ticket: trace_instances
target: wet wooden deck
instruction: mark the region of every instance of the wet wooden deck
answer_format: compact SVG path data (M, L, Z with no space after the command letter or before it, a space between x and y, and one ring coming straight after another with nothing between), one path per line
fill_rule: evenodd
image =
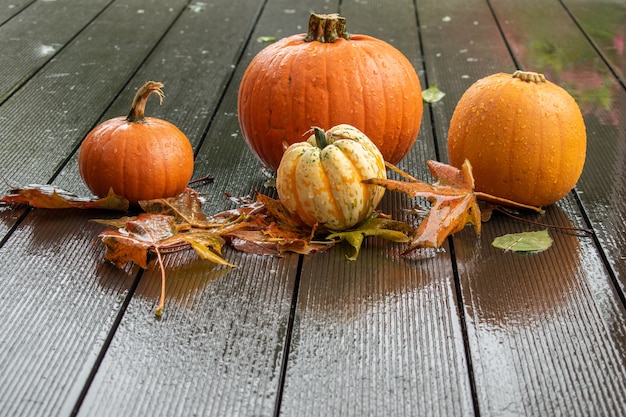
M349 32L370 34L392 43L411 60L425 86L436 85L447 94L442 101L426 106L418 141L400 166L417 177L428 178L425 159L445 160L448 123L458 98L475 80L492 73L526 69L540 72L575 95L584 114L588 133L588 155L584 172L575 190L538 219L547 224L592 228L593 236L553 232L554 246L541 254L523 256L491 248L492 238L534 228L499 215L486 224L479 240L469 228L449 239L443 251L422 259L400 258L401 246L371 239L355 263L344 259L351 249L340 246L322 254L279 258L246 254L227 248L224 256L239 268L207 272L206 264L187 252L168 256L168 296L162 321L152 315L161 288L157 270L119 269L103 260L104 248L95 240L102 226L88 221L105 213L0 208L0 416L611 416L626 415L626 89L626 10L622 0L426 0L306 0L157 1L153 0L13 0L0 5L0 175L7 184L50 183L86 196L77 168L76 152L84 135L100 121L126 113L135 89L150 78L166 83L164 105L150 107L150 114L172 121L188 135L197 153L195 177L214 176L215 182L199 189L208 195L207 213L233 207L222 193L242 196L266 188L261 166L245 146L237 121L236 96L241 75L252 57L264 46L259 36L281 37L304 31L310 12L339 12L348 19ZM407 200L387 192L382 210L393 214L407 207Z

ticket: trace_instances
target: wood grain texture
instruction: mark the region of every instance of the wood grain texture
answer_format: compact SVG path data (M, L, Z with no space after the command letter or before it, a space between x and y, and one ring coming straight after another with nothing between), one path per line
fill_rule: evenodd
M120 270L103 261L103 247L94 245L97 234L102 227L89 222L89 218L106 216L111 214L48 211L33 211L24 219L9 210L1 210L3 229L8 232L0 249L1 309L7 320L2 322L2 332L0 400L7 415L49 416L54 415L69 415L81 395L102 348L106 343L131 290L137 270L132 269ZM127 5L143 11L149 5L142 1L109 8L43 70L31 79L28 85L1 106L3 145L3 177L12 183L49 182L54 171L71 152L77 142L108 105L104 92L118 88L117 83L123 84L143 58L141 54L127 56L118 52L107 54L105 44L114 52L109 31L115 26L120 40L131 34L137 37L134 51L148 53L150 42L156 42L171 22L170 10L156 9L146 36L139 36L134 25L129 32L116 25L128 20ZM116 59L120 69L109 80L105 75L112 59ZM72 81L63 83L53 74L68 73ZM82 114L82 110L91 106L94 113ZM15 116L25 109L30 117ZM84 91L94 92L95 96L85 96Z
M48 62L75 36L111 2L111 0L85 1L58 0L53 2L37 2L23 11L16 17L0 27L0 49L2 53L0 57L0 102L4 100L44 65ZM58 21L69 15L73 17L65 24L59 26ZM60 74L57 76L69 76L69 74Z
M5 3L0 6L0 25L2 25L25 9L30 5L36 1L34 0L16 0L9 2Z
M0 369L0 401L3 405L1 415L42 416L69 415L79 396L100 351L133 283L133 269L121 270L103 261L103 248L94 245L94 239L101 227L89 221L89 214L72 211L63 215L53 211L41 211L29 215L28 220L20 225L9 241L0 248L0 312L3 318L0 324Z
M93 22L28 83L28 87L13 96L0 107L0 135L3 139L4 152L0 156L1 173L8 182L17 184L40 183L49 181L57 170L61 168L69 155L111 103L102 97L109 97L121 90L130 76L135 72L186 3L182 0L157 3L145 0L131 2L119 2L112 5ZM26 108L28 117L23 116Z
M402 246L381 240L367 241L356 261L347 261L352 250L342 245L329 252L306 258L303 263L293 339L289 356L285 386L280 412L283 416L299 415L306 416L333 415L357 416L382 414L389 415L423 416L472 415L474 411L460 319L456 298L452 262L448 251L418 253L414 259L400 257ZM394 44L416 65L416 70L423 75L414 5L409 1L384 2L342 2L340 13L347 18L348 32L369 34ZM426 160L436 158L429 114L426 110L418 141L400 165L414 176L428 179ZM400 195L387 192L380 208L396 218L403 217L402 210L410 207L411 202Z
M587 129L587 157L583 173L576 187L579 197L583 203L615 275L619 280L623 292L626 288L626 206L615 203L626 198L626 185L622 182L603 181L606 177L623 178L626 172L626 91L609 70L560 4L556 2L541 2L543 25L519 7L493 5L499 20L509 22L504 31L515 55L523 67L544 73L549 80L567 89L577 101L581 108ZM528 3L531 9L540 5ZM531 31L520 27L529 27L532 22Z
M76 151L84 135L100 121L126 113L136 89L148 79L165 82L163 105L150 100L147 113L173 122L187 134L197 153L194 177L213 176L215 182L194 186L206 199L207 214L234 207L224 193L242 197L258 191L276 197L275 189L265 184L271 176L245 145L237 120L237 88L248 62L266 45L260 37L282 37L305 32L310 11L345 15L349 32L375 35L400 49L414 65L424 86L437 85L446 95L443 100L426 106L417 142L399 166L415 177L431 181L426 159L445 160L448 123L461 93L480 77L518 67L540 70L574 93L584 111L589 137L588 161L576 191L539 215L524 213L526 219L564 227L593 227L595 235L549 230L555 243L543 253L520 255L493 248L490 242L499 235L543 228L495 214L478 238L470 227L450 238L441 250L425 250L401 257L404 245L368 237L357 261L346 260L353 248L341 243L323 254L268 257L242 253L226 246L224 255L237 268L215 267L189 251L167 254L166 308L160 321L153 314L161 290L158 269L117 268L103 260L104 249L96 238L102 227L89 219L121 216L117 213L0 208L0 416L143 416L148 415L273 416L378 415L401 416L601 416L626 415L626 354L624 180L625 90L589 42L615 67L597 21L612 22L618 15L605 16L609 0L563 0L515 2L476 0L341 0L232 0L228 2L113 0L106 2L15 0L12 8L0 7L1 51L12 51L11 38L28 45L41 37L63 45L47 60L29 53L9 63L22 81L0 82L1 91L12 91L0 105L0 174L11 186L44 181L87 195L76 168ZM416 225L420 219L405 210L423 201L387 191L380 210ZM29 31L17 37L19 22Z
M283 347L285 343L298 264L298 255L279 258L243 254L227 249L226 256L238 268L211 270L205 262L193 260L195 254L181 254L168 260L167 295L164 318L156 322L151 313L158 299L160 280L156 270L145 273L79 411L84 416L115 414L128 416L153 414L176 415L272 415L280 386ZM230 82L231 73L249 38L256 49L258 33L250 37L262 2L252 7L249 1L235 1L218 9L186 10L138 73L137 78L150 74L166 80L166 99L169 103L165 114L185 132L198 132L189 136L198 148L196 174L215 176L213 184L196 188L206 194L206 212L214 212L232 207L223 192L241 196L263 189L266 178L241 137L237 136L236 100L238 85L245 63ZM229 23L226 33L223 26L210 24L215 20Z
M581 0L564 0L563 3L567 10L581 27L594 45L601 53L608 64L621 80L623 86L626 82L626 51L623 46L626 38L626 5L618 0L601 0L592 2Z
M352 249L342 246L326 253L306 258L303 266L293 338L289 358L284 396L282 400L281 415L300 415L304 416L337 415L353 416L376 415L382 411L386 415L423 416L472 415L473 410L469 380L450 258L443 252L419 260L400 257L400 246L391 247L388 241L368 241L356 261L347 261Z
M466 317L481 415L605 415L620 415L625 405L619 393L624 390L624 312L591 239L579 239L567 233L551 232L554 242L549 250L540 254L526 256L503 252L489 245L495 237L512 232L509 218L495 217L484 231L479 246L455 245L466 308ZM563 209L553 209L541 220L556 225L560 217L569 217ZM588 398L603 398L604 412L600 412ZM538 230L532 227L519 226L517 231Z
M458 234L453 241L463 299L470 351L480 415L609 415L623 413L625 405L619 394L624 384L624 309L602 257L591 238L554 233L555 245L543 254L524 256L501 252L490 245L494 237L508 233L538 229L499 216L484 225L483 234L477 243L470 229ZM433 106L438 141L444 149L448 123L456 102L467 87L477 79L494 72L510 71L514 64L487 5L481 1L469 2L449 1L418 5L423 34L428 77L440 75L438 86L447 94L443 101ZM532 19L540 27L567 31L571 21L555 23L555 13L547 12L545 1L542 5L543 14L525 15L536 9L519 4L502 16L500 10L504 5L494 5L498 20L508 36L521 35L520 19ZM584 220L573 198L569 196L536 220L548 224L584 227ZM588 398L604 398L605 409L599 411ZM523 68L535 69L517 55ZM524 30L526 37L534 32ZM559 39L556 34L552 38L556 43Z
M283 345L285 340L298 257L276 258L228 252L227 259L239 266L234 269L219 269L212 271L205 261L194 261L195 254L179 254L168 258L167 299L163 320L155 320L151 313L160 292L160 278L157 271L150 271L142 276L141 282L80 409L79 416L115 415L134 416L157 415L272 415L278 389Z

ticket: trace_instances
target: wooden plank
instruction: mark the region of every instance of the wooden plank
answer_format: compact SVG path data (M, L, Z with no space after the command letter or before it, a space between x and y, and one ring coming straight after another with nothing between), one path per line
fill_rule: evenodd
M0 27L0 49L2 53L0 57L0 102L3 101L47 62L74 36L112 1L110 0L100 0L92 2L79 2L68 0L59 0L52 2L38 2L29 7L13 19ZM62 20L66 20L66 24L57 24ZM64 19L65 16L72 16L72 19ZM70 74L61 75L57 76L66 76Z
M520 12L517 8L494 5L495 10L501 21L510 22L503 27L508 40L515 55L525 68L544 73L551 81L566 88L577 101L583 113L588 135L587 157L583 173L576 187L588 215L623 291L626 290L626 206L613 203L626 197L626 185L623 179L626 174L626 92L596 53L587 40L558 3L533 2L528 4L529 8L541 7L543 15L553 18L553 25L541 24L534 16ZM536 28L527 31L526 27Z
M175 19L178 11L186 5L183 0L172 1L168 3L151 4L140 1L125 4L115 3L110 7L77 38L29 82L28 87L4 103L0 109L0 134L3 139L4 152L0 156L0 164L4 178L12 184L49 181L84 136L99 118L111 102L103 98L119 91L142 62L170 23ZM29 115L25 118L23 109L28 109Z
M136 269L119 270L103 261L103 247L93 245L101 226L89 222L90 218L111 215L107 213L33 211L22 221L13 211L1 210L2 226L11 233L4 238L0 250L0 296L2 300L0 311L6 319L0 325L3 336L1 343L0 401L6 414L36 416L69 415L78 400L103 347L108 343L109 333L124 309L127 295L132 294ZM134 71L150 48L169 27L184 3L154 6L152 2L136 1L110 7L48 66L0 108L4 150L2 157L12 161L3 165L3 174L8 181L20 178L42 182L49 181L56 166L69 156L84 131L90 128L107 106L113 95ZM116 52L111 42L135 37L130 48L122 47ZM153 11L131 18L126 7ZM49 74L70 72L72 80L63 82ZM137 30L136 19L143 20L150 29ZM112 59L116 59L118 71L109 71ZM95 92L95 97L85 95L85 91Z
M139 66L179 11L185 6L184 0L178 0L153 6L141 0L125 4L115 4L109 8L51 62L28 82L28 86L3 103L0 109L0 135L3 141L3 151L0 155L0 173L7 184L13 187L34 183L47 183L61 169L87 132L95 125L112 100ZM13 214L2 211L0 215L0 231L4 235L13 225Z
M341 245L326 253L304 258L303 262L293 338L289 356L284 394L280 408L281 415L335 415L356 416L384 414L389 415L473 415L473 405L452 267L449 250L419 254L417 259L400 257L403 246L373 239L367 241L358 259L352 262L345 259L352 250ZM403 52L416 67L417 72L423 75L415 10L411 1L345 2L341 4L341 14L346 17L348 32L369 34L392 43ZM428 178L425 160L436 158L428 108L424 115L418 141L400 165L414 176ZM385 212L403 218L402 210L411 206L403 196L387 192L380 207Z
M449 257L443 254L426 259L407 259L399 256L399 247L390 247L389 242L369 241L355 262L344 259L352 252L345 247L338 247L327 253L304 259L294 333L288 363L285 391L280 414L306 416L329 415L359 416L376 414L383 410L386 415L474 415L463 343L462 333Z
M621 80L622 85L626 85L626 51L624 45L626 38L626 7L621 0L596 0L592 1L580 0L563 0L564 5L601 53L613 70Z
M554 246L542 254L526 256L504 253L491 247L491 239L502 234L536 229L497 215L483 227L483 235L477 240L469 228L453 238L463 301L471 360L480 415L587 415L597 413L611 415L624 414L624 404L619 393L624 390L624 308L592 238L553 233ZM448 123L457 101L466 88L477 79L495 72L510 71L515 67L487 4L481 1L442 1L418 4L428 76L447 94L443 101L432 106L438 143L444 156ZM532 30L516 22L533 20L537 27L566 31L572 23L559 20L559 14L544 1L540 13L526 1L520 4L494 5L500 23L511 43L524 31L526 40L532 43ZM544 223L569 227L586 225L573 197L569 196L535 219ZM589 152L593 154L598 143L611 137L607 132L590 131L591 141ZM594 398L603 398L602 412L595 409ZM524 68L536 69L522 58L517 57Z
M481 415L559 415L578 416L623 414L626 407L621 394L626 388L624 360L625 326L624 310L602 264L591 239L579 239L568 233L550 232L554 242L552 248L540 254L526 256L503 252L490 246L493 239L506 233L538 230L533 227L519 226L512 230L510 219L496 217L485 230L478 245L455 244L455 252L459 260L459 272L465 305L469 340ZM570 221L572 207L558 206L541 219L550 225Z
M111 415L142 416L161 413L165 415L272 415L278 389L283 345L288 322L297 257L283 259L228 252L227 258L239 266L231 271L220 270L211 272L203 262L187 263L179 257L170 257L165 318L158 322L150 314L159 296L160 284L158 273L151 272L144 276L87 395L79 411L79 416L102 416Z
M8 3L3 4L0 8L0 25L2 25L25 9L36 0L16 0Z
M21 224L8 242L0 248L0 313L4 319L0 323L1 338L0 361L2 368L0 375L0 401L3 415L41 416L68 415L77 400L101 349L123 305L126 293L132 290L134 271L130 269L120 270L103 261L104 248L93 245L93 241L101 227L88 221L90 216L105 217L106 213L94 213L39 211L30 215L28 221Z
M211 272L203 262L184 261L194 253L170 258L164 319L157 321L150 315L158 299L160 280L158 273L152 270L145 273L87 394L78 415L145 415L154 414L177 415L272 415L280 383L283 345L285 341L298 263L298 255L278 258L249 255L227 250L226 257L238 268ZM250 1L238 0L213 8L209 5L196 13L192 8L184 12L129 85L137 79L158 77L166 82L166 98L158 113L179 126L200 149L196 161L196 175L213 175L215 183L197 189L206 193L206 212L213 212L231 207L223 192L239 195L252 194L255 189L262 190L266 178L240 136L236 113L238 83L245 64L229 83L229 77L248 39L252 49L263 45L254 41L259 35L267 35L270 27L285 28L291 15L281 11L293 7L283 2L275 14L267 5L261 18L260 29L250 36L263 2L258 2L253 8ZM72 163L62 180L76 179ZM249 61L250 53L242 61Z

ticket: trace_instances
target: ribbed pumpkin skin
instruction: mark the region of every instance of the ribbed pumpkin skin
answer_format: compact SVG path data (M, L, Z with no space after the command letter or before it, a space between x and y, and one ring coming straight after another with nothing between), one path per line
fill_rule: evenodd
M334 230L343 230L355 225L372 213L382 198L385 190L383 187L363 184L362 180L372 178L386 178L385 164L381 154L373 143L360 130L348 125L337 125L326 132L327 145L321 150L314 134L307 141L294 144L287 149L277 172L276 184L279 198L288 211L295 213L306 223L312 226L318 225Z
M407 154L418 135L423 109L420 82L411 64L401 52L383 41L364 35L352 35L349 40L341 38L331 43L305 42L304 35L295 35L278 41L259 52L246 70L240 86L238 101L238 114L243 136L250 148L267 167L277 170L284 150L283 142L290 144L304 140L303 136L313 125L325 129L344 123L358 128L374 142L388 162L396 164Z
M126 117L118 117L104 122L92 130L83 141L79 154L78 162L80 174L88 187L94 194L100 197L106 196L110 189L128 199L131 205L138 201L175 196L184 191L193 173L194 159L193 150L186 136L174 125L164 120L147 117L140 123L126 121Z
M483 78L472 85L464 94L458 103L451 119L448 140L448 152L450 164L459 168L466 158L472 164L476 190L521 203L539 207L550 205L564 197L575 185L582 172L586 154L586 130L580 110L574 99L562 88L548 81L540 82L525 81L508 74L499 73Z

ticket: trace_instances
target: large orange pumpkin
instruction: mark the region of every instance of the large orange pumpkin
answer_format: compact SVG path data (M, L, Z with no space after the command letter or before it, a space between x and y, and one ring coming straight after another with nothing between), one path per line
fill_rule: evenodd
M492 75L477 81L465 92L458 103L451 119L448 140L448 152L450 164L459 168L467 158L472 164L476 190L520 203L541 207L549 205L561 199L574 187L582 172L586 154L586 132L583 118L576 102L564 89L546 80L542 74L518 71L512 75L501 73Z
M420 82L412 65L402 53L386 42L364 35L348 35L345 31L345 19L337 15L322 15L312 14L308 33L287 37L267 47L257 54L245 72L240 87L238 101L238 114L243 136L250 148L267 167L277 170L284 151L284 143L291 144L306 140L305 134L315 125L325 130L340 124L352 125L367 135L379 149L386 161L396 164L408 153L418 135L423 108Z
M145 104L149 96L155 92L161 100L163 83L149 81L137 91L128 116L110 119L95 127L85 138L79 151L78 164L80 174L85 183L94 194L104 198L111 190L127 199L133 205L142 200L170 197L180 194L186 187L193 173L194 163L193 149L186 136L175 126L169 122L156 118L144 117Z

